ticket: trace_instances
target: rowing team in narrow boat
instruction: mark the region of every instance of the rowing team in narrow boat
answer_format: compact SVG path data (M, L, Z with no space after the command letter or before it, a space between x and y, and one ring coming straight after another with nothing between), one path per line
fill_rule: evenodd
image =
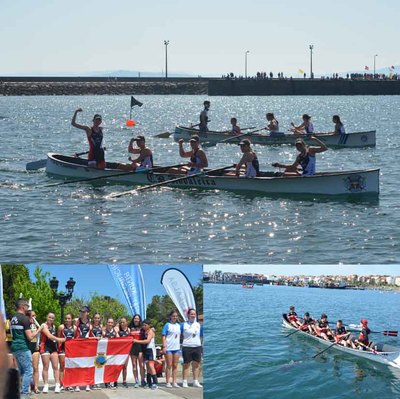
M290 131L298 135L303 135L305 134L310 135L314 134L314 126L311 121L311 117L307 114L303 114L301 123L297 126L292 122ZM199 132L205 133L209 132L208 125L210 121L208 117L209 110L211 105L210 101L207 100L203 102L204 108L200 114L200 124L191 127L199 126ZM271 135L282 133L279 132L279 123L273 113L269 112L266 114L267 126L261 130L265 130L269 131ZM345 128L338 114L332 117L332 122L335 124L335 128L333 132L329 132L328 134L345 134ZM241 135L241 130L237 123L237 118L231 118L231 122L232 128L230 133L237 135Z
M328 150L327 146L315 136L310 137L319 145L315 146L310 146L306 145L302 138L298 138L295 143L298 154L295 161L291 164L284 164L276 162L272 163L272 167L284 168L284 175L291 176L313 176L316 171L316 154ZM101 115L96 114L93 119L93 126L91 127L76 123L77 114L83 110L79 108L74 113L71 124L76 127L85 131L89 144L88 166L103 169L105 168L105 152L102 145L103 139L103 132L100 126L102 120ZM184 140L179 140L179 153L182 158L191 158L187 165L179 168L173 168L167 172L171 173L192 175L200 173L208 166L208 160L205 152L201 149L199 135L193 135L190 139L190 145L191 149L186 151L183 146ZM118 168L122 170L140 171L153 168L153 153L146 145L146 141L144 135L140 135L135 138L132 138L128 146L128 152L137 155L136 159L129 156L130 164L119 164ZM226 172L226 175L234 175L238 177L250 178L259 176L260 171L258 158L251 146L251 142L247 139L242 139L239 144L242 153L242 157L236 165L234 172ZM274 123L274 119L273 114L267 114L267 120L272 118L271 123ZM235 117L233 119L233 126L236 122Z
M313 319L307 311L302 319L296 314L294 306L291 306L287 316L289 323L297 329L309 334L319 337L327 341L341 345L345 347L350 347L354 349L365 350L370 350L374 346L373 342L369 340L369 335L371 331L368 327L368 322L365 318L360 321L360 330L358 338L352 336L352 333L347 331L346 328L341 320L337 320L335 329L333 331L330 327L327 315L324 312L318 320Z

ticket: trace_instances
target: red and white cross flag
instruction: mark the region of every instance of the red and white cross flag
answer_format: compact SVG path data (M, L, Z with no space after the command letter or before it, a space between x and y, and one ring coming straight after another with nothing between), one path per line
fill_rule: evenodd
M103 339L76 339L65 341L65 370L63 382L63 386L84 386L117 381L127 359L132 345L132 337L123 338Z

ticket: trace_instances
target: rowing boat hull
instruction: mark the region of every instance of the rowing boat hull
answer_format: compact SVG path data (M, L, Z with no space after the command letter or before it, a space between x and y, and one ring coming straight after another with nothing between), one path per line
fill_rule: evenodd
M366 194L379 195L379 169L366 170L335 172L323 172L310 177L294 176L283 176L279 173L267 172L262 173L263 177L251 178L238 178L234 176L189 176L184 179L168 184L173 187L252 192L258 192L268 194L304 195L349 196L357 196ZM127 173L117 169L109 169L101 170L87 167L84 160L55 154L48 154L46 172L50 175L61 178L86 179L104 177L104 182L121 183L135 185L143 185L159 183L179 177L181 175L155 172ZM112 175L123 173L119 176Z
M304 138L307 144L312 144L312 140L305 136L301 136L293 134L278 133L277 135L269 135L256 133L242 136L237 138L230 133L210 131L206 133L201 133L196 129L177 126L174 133L174 141L182 139L187 142L193 134L197 134L202 141L213 144L220 143L224 140L231 138L231 140L224 142L230 144L237 144L242 138L249 138L253 144L268 145L295 144L295 140L299 137ZM350 148L376 146L376 130L371 131L357 132L339 135L324 133L316 133L315 135L329 147L336 148Z
M378 352L371 351L365 350L359 350L345 347L337 344L331 347L333 349L358 357L359 357L387 365L397 368L400 368L400 349L389 345L383 344L377 344ZM305 336L316 341L325 346L328 346L332 345L332 342L323 339L305 332L300 331L295 334ZM295 327L289 323L286 317L286 314L283 314L282 321L283 326L291 330L295 330Z

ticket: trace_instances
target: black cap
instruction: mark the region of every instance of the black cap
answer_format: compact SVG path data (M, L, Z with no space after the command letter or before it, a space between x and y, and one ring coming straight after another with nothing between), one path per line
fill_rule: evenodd
M145 141L145 137L143 135L139 135L133 140L138 141L142 140Z
M102 116L99 114L95 114L93 118L93 121L97 119L102 119Z
M80 310L80 312L90 312L90 308L87 306L82 306Z
M322 315L321 313L321 319L326 318L327 318L327 316L324 312Z

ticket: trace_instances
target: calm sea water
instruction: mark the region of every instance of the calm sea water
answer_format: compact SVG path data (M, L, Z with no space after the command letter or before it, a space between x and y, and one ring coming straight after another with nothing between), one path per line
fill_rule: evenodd
M0 261L38 262L185 262L190 261L207 263L232 262L232 256L240 263L375 263L400 261L399 226L400 222L398 157L400 121L400 96L308 97L211 97L210 127L218 130L229 126L230 117L237 116L241 126L265 126L265 111L273 111L283 127L288 127L292 120L299 124L303 112L312 115L317 131L333 130L332 114L340 114L348 131L377 129L377 148L331 150L318 156L318 169L322 171L381 167L381 193L379 201L357 201L349 202L331 199L304 200L218 192L204 192L164 188L108 201L105 195L127 188L120 186L104 186L81 183L50 188L43 187L51 181L43 171L27 173L24 166L27 162L44 158L48 152L70 154L87 150L85 133L69 126L74 109L82 106L84 113L79 115L79 122L89 124L94 113L100 112L104 119L108 160L127 161L127 145L133 134L145 134L153 151L155 160L158 164L174 164L180 162L177 144L171 139L156 139L153 135L174 129L175 124L197 123L204 96L137 96L144 104L142 108L135 107L133 115L138 124L132 131L122 127L129 116L130 96L37 96L31 97L0 97L0 139L3 147L0 156ZM271 170L270 163L278 160L287 162L295 158L295 148L288 146L270 148L255 146L263 170ZM221 145L207 149L211 167L232 164L240 158L239 148L234 145Z
M372 291L334 290L271 286L257 286L253 289L243 289L238 285L222 285L206 284L204 288L206 321L205 326L205 397L209 399L226 397L232 399L245 397L282 399L300 397L313 399L322 398L330 399L343 398L379 398L386 399L400 397L400 370L338 352L332 348L313 360L312 357L325 347L312 340L295 334L289 337L284 337L290 332L281 325L281 313L287 312L289 305L295 305L299 315L308 310L314 317L319 317L322 312L326 312L331 322L341 318L347 323L358 323L361 317L369 319L371 328L376 331L399 328L397 317L393 318L400 306L400 293ZM390 343L399 346L397 338L386 337L380 334L374 334L374 341Z

